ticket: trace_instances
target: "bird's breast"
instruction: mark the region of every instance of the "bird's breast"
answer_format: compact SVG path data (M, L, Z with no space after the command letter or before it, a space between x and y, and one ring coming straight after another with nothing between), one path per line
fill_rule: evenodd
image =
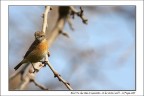
M47 40L45 39L39 43L36 47L26 58L26 59L32 63L37 62L44 58L45 56L48 52L48 47Z
M45 53L46 52L47 54L48 50L48 46L47 41L45 38L43 41L42 40L40 44L38 44L37 49L40 53Z

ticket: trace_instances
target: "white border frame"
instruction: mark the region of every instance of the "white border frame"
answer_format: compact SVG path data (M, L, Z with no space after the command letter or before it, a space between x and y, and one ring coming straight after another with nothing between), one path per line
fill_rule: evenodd
M11 5L50 5L136 5L136 13L137 11L136 18L136 42L136 57L136 72L136 91L108 91L109 92L113 92L114 93L118 92L120 93L116 95L122 95L120 96L127 95L127 93L131 93L131 95L143 95L143 56L143 25L143 1L83 1L85 2L79 1L1 1L1 45L1 57L2 55L1 62L1 95L39 95L39 96L44 95L106 95L101 93L106 92L107 92L107 91L8 91L8 6ZM85 92L92 93L90 94L80 94L80 92ZM92 94L93 93L97 93L99 92L102 94ZM71 94L71 92L75 93L76 94ZM110 96L115 94L109 94Z

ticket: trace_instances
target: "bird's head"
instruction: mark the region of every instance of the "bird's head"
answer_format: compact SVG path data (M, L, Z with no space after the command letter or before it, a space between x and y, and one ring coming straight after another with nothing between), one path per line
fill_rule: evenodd
M35 39L39 41L41 41L45 39L45 33L43 32L42 32L39 31L35 32L34 36L35 34Z

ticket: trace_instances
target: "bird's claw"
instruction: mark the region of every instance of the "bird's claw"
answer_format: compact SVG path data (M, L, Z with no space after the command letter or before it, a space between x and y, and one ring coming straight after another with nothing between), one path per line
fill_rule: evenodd
M35 68L34 69L33 73L40 71L39 70Z
M42 65L43 63L45 68L47 64L47 61L42 61Z

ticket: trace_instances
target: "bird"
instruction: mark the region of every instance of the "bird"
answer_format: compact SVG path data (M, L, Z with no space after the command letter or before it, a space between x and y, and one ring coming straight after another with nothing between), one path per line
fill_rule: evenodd
M31 63L34 69L34 71L35 73L35 68L34 68L33 63L39 62L41 60L48 54L48 44L45 33L41 31L37 31L36 33L35 31L34 37L35 35L35 39L34 42L33 42L24 56L23 60L17 65L14 67L15 71L23 64L28 63L26 64Z

